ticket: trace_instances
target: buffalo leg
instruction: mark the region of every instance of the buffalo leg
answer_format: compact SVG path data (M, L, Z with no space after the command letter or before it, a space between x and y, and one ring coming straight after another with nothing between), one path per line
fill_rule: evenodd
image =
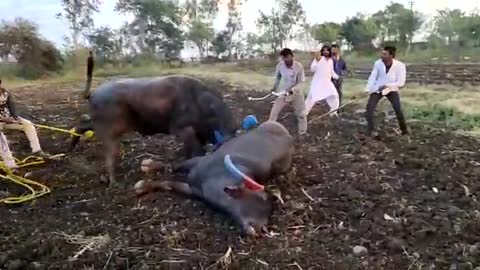
M174 166L173 165L172 172L175 173L185 174L187 173L194 167L198 164L203 157L204 156L199 156L192 158L182 162L181 163Z
M106 166L107 172L109 176L109 186L111 187L118 186L118 182L116 180L116 166L118 161L119 155L119 147L120 147L118 139L113 139L106 141Z
M107 126L103 125L104 126L97 125L95 129L97 130L97 135L102 142L104 148L105 154L105 163L106 171L108 175L109 185L111 187L118 186L116 179L116 165L119 154L120 142L118 137L113 135L113 131L111 126Z
M186 158L190 158L196 156L201 156L205 154L205 152L203 149L201 144L196 135L195 129L193 127L189 126L182 129L177 130L173 132L172 133L178 136L183 141L184 145L184 151Z
M172 191L183 195L201 197L201 192L195 188L186 183L173 181L160 181L142 180L136 184L135 188L137 195L141 195L149 193L163 190L164 191Z

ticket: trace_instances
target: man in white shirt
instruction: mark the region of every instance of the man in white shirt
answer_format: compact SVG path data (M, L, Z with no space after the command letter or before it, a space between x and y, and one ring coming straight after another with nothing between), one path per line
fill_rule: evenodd
M401 107L400 98L398 91L400 88L404 86L406 79L406 69L405 64L400 61L395 59L396 50L396 46L385 46L382 53L381 59L376 61L375 63L367 84L366 90L370 95L366 109L366 117L368 128L368 136L378 136L375 130L373 119L374 112L379 102L385 95L392 105L399 123L399 125L403 135L409 134Z

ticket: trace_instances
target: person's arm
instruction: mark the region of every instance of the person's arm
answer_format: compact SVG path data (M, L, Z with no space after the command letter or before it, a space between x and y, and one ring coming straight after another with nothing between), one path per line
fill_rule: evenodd
M370 93L378 91L378 86L376 86L376 81L378 77L378 72L377 63L375 63L372 71L368 79L367 85L366 88Z
M14 101L11 94L9 92L7 99L7 106L10 112L11 116L15 119L17 119L18 116L16 112L15 102Z
M403 63L397 68L396 73L397 71L396 81L391 83L386 84L386 87L391 87L400 88L404 86L406 81L406 68L404 64Z
M331 76L334 80L338 80L339 79L339 75L335 72L334 67L334 61L331 59L330 58L329 64L331 75Z
M280 63L279 63L276 68L275 76L275 80L274 85L272 91L277 91L277 89L280 83L281 79L280 67Z
M316 72L316 69L318 65L319 61L320 60L318 60L314 58L314 60L313 58L310 66L310 71L314 73Z
M342 71L342 75L340 76L344 76L346 75L348 71L347 67L347 63L345 62L343 58L341 58L343 65Z

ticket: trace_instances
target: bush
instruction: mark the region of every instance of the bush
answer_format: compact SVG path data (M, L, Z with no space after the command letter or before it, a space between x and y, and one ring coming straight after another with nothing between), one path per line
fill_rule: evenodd
M0 25L0 54L2 56L12 56L18 61L18 76L29 79L35 79L46 74L59 71L62 67L63 61L60 53L52 43L41 37L38 31L38 26L34 23L28 20L20 18L16 18L13 22L3 21Z

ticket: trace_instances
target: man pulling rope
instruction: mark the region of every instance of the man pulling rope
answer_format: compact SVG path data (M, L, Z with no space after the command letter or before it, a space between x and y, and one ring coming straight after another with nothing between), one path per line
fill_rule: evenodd
M17 115L14 102L11 94L2 86L2 83L0 79L0 130L6 129L19 130L24 131L30 143L32 154L44 158L48 158L51 156L44 152L41 148L34 124L30 121ZM6 166L13 170L18 167L12 154L9 148L7 139L3 132L0 132L0 155Z

